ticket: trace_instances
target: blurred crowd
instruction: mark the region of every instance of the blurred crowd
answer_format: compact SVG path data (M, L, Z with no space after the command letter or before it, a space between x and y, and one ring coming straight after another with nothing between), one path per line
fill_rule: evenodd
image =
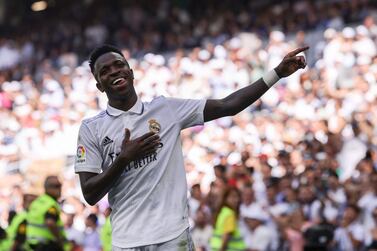
M194 241L198 250L208 250L217 210L224 205L223 191L230 187L237 187L237 193L230 193L239 199L237 214L241 234L249 250L282 250L301 251L317 243L337 251L377 249L377 46L377 22L374 1L293 1L265 6L253 6L253 1L225 1L211 8L217 1L180 1L188 6L171 5L168 1L158 1L146 9L142 3L122 6L121 1L109 6L96 0L97 8L89 8L92 22L78 22L88 17L79 12L86 4L78 2L72 5L72 19L51 20L51 25L43 27L38 36L27 32L0 41L0 226L4 228L8 225L9 213L21 211L23 193L34 191L28 173L30 166L41 160L60 159L64 162L60 174L63 183L62 198L63 219L76 242L82 246L96 242L84 240L85 234L95 232L105 221L106 199L93 208L85 205L72 165L72 159L76 154L76 142L79 125L83 118L94 115L106 107L106 98L97 90L85 57L91 48L104 42L110 42L121 47L134 72L136 90L144 101L160 95L187 98L221 98L261 77L263 73L277 65L288 51L305 44L311 45L310 53L306 55L310 66L279 82L252 106L236 116L221 119L182 132L182 138L189 189L188 193L191 222ZM110 14L117 7L122 10Z

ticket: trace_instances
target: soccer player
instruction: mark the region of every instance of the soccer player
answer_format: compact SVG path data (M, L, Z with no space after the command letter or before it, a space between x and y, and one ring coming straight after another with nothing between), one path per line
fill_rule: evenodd
M180 130L219 118L234 115L245 109L259 98L281 78L289 75L306 66L305 57L296 55L308 49L308 47L299 48L287 54L279 65L254 83L237 91L222 99L199 100L158 97L149 102L142 102L135 92L133 72L121 51L111 46L105 45L93 50L89 63L99 91L105 92L108 98L108 105L106 110L91 118L83 120L79 131L75 171L79 174L82 191L85 199L92 206L107 194L111 208L112 240L113 250L131 251L150 250L195 250L189 232L187 200L187 186L180 137Z

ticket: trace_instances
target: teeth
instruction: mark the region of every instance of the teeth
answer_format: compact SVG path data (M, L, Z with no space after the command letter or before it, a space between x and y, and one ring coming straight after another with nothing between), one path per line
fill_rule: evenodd
M119 82L125 79L123 78L119 78L115 80L111 83L114 85L115 85Z

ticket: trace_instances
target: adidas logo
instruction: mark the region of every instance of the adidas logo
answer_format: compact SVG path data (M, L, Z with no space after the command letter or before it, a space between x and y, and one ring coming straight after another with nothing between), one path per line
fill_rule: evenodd
M107 136L103 139L102 144L104 146L105 146L113 142L113 140L112 140Z

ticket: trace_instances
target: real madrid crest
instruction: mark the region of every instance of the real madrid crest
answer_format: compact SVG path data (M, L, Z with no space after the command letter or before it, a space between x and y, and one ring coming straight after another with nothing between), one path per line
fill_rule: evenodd
M161 126L155 119L151 119L147 122L149 122L149 130L152 132L156 133L156 134L160 132L161 128Z

